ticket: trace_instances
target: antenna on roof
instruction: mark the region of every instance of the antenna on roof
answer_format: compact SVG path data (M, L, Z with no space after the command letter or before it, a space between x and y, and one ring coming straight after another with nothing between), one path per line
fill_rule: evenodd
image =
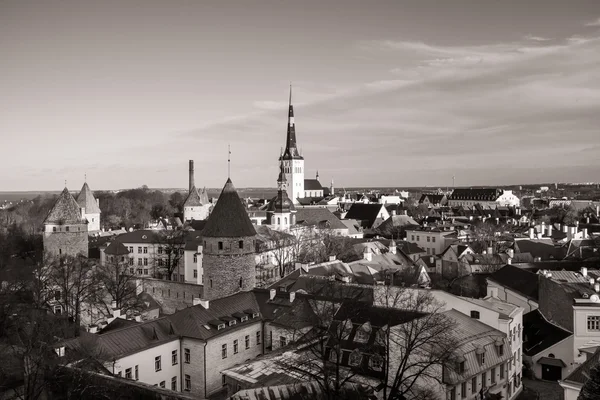
M87 181L87 173L84 173L84 183L88 182Z
M231 159L230 155L231 157L230 145L228 145L228 180L230 177L230 167Z

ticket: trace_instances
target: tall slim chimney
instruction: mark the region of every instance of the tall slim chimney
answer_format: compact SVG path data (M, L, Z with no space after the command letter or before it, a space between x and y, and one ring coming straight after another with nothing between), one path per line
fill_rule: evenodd
M189 191L190 193L195 184L194 181L194 162L193 160L189 160Z

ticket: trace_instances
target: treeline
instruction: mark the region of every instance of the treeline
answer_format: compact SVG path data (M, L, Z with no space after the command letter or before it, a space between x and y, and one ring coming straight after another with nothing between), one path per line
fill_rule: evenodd
M99 192L95 193L96 198L99 199L100 207L102 213L101 218L101 226L106 229L114 229L122 227L127 228L141 229L147 226L150 221L161 218L170 217L183 212L183 203L185 199L184 195L179 192L175 192L169 195L157 190L150 190L145 187L122 191L115 194L110 192Z

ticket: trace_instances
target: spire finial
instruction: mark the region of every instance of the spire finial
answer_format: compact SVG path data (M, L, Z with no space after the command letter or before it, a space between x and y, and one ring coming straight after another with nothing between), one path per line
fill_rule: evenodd
M228 179L230 179L230 172L231 156L230 146L228 143Z
M65 185L64 183L66 189L67 185L67 181L65 178Z
M291 106L292 102L292 84L290 80L290 84L289 99L289 106Z
M84 183L87 183L87 173L84 173Z

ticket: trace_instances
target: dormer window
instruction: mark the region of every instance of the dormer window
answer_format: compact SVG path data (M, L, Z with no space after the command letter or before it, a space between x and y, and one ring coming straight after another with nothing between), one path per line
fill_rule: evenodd
M228 324L230 326L232 326L236 324L236 320L230 320Z
M461 374L464 373L465 369L465 361L461 361L457 363L457 373Z
M476 319L480 319L480 312L478 311L472 310L470 313L470 317Z
M218 244L218 250L223 250L223 242L219 241Z
M240 322L244 322L248 320L248 317L247 316L243 316L242 318L241 316Z
M253 313L252 316L252 318L258 318L260 314L258 313Z
M348 361L350 366L358 366L361 364L362 360L362 355L358 350L354 350L350 355L349 357L349 361Z
M484 365L485 363L485 351L481 350L475 355L477 356L477 360L480 365Z
M349 318L339 325L341 332L339 332L340 336L342 340L346 340L350 338L349 337L353 328L352 322Z
M372 355L369 360L369 365L372 370L377 371L381 371L383 366L383 360L381 356L377 355Z
M500 344L496 346L498 353L499 356L503 356L504 354L504 344Z
M365 343L369 340L371 333L371 326L369 322L364 323L360 328L358 328L355 334L354 341L359 342Z
M220 323L217 327L218 330L224 329L226 326L223 322L221 325Z

